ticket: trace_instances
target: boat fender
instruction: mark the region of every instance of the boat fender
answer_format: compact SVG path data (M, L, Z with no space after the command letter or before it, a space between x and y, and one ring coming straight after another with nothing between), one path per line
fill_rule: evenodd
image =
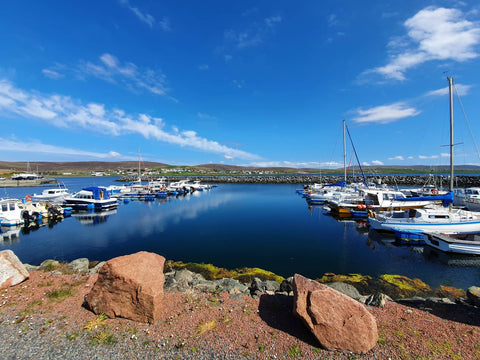
M32 195L26 195L25 198L26 201L28 202L32 201L33 197Z
M434 195L438 195L439 193L440 192L436 189L432 189L432 194Z

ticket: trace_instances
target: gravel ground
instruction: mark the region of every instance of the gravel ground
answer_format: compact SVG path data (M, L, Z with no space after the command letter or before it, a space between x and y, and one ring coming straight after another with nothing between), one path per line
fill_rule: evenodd
M124 319L107 319L96 315L82 306L84 297L92 287L97 275L56 275L41 271L32 271L27 281L0 292L0 359L250 359L480 359L480 310L469 306L443 305L421 310L390 302L383 308L368 308L377 320L379 332L379 342L373 350L364 355L323 350L302 323L292 315L293 297L275 295L262 295L259 299L243 296L232 300L228 294L178 293L166 293L161 319L154 324L143 324Z

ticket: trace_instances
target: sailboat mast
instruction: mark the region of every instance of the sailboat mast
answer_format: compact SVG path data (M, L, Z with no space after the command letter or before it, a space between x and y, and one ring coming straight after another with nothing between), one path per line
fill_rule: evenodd
M448 76L449 86L450 108L450 191L453 191L454 183L454 134L453 111L453 78Z
M343 120L343 148L344 166L344 180L346 185L347 176L346 159L346 135L345 131L346 127L345 120Z

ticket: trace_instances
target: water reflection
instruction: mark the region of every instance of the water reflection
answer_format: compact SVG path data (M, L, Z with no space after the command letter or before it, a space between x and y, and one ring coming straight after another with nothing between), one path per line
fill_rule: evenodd
M480 256L476 255L449 254L429 246L425 246L423 253L426 260L429 261L442 264L451 266L468 267L480 267Z
M21 226L1 226L0 229L0 238L3 243L13 243L19 241L20 237Z
M83 225L98 225L106 222L110 215L113 215L117 213L117 209L108 210L99 212L75 212L70 215Z

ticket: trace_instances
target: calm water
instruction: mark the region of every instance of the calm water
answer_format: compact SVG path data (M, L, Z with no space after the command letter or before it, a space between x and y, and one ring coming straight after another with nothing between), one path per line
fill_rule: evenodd
M221 184L209 191L166 200L149 202L133 201L127 204L121 203L117 210L110 213L76 214L50 227L48 225L27 233L23 229L16 240L0 242L0 250L12 249L22 262L37 264L48 258L70 261L83 256L92 260L103 260L144 250L157 253L169 259L191 262L203 262L226 268L249 267L260 267L286 277L298 273L311 278L321 277L326 271L340 274L359 273L375 277L385 273L406 275L411 278L419 278L436 288L441 284L463 288L480 284L480 258L448 257L442 254L392 245L393 238L385 237L369 232L361 223L338 221L324 213L322 207L308 208L306 201L294 192L300 185L283 185ZM86 186L115 184L114 178L103 177L89 178L67 178L61 179L70 190L77 191ZM28 194L41 192L41 188L2 188L0 197L10 196L22 198Z

